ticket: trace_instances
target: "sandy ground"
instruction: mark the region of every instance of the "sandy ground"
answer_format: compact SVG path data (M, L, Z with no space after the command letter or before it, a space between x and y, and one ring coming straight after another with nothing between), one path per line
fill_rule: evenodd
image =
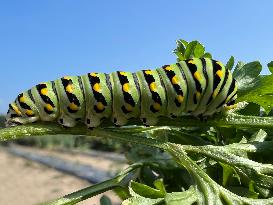
M69 175L64 174L60 172L37 163L33 162L11 155L0 149L0 205L24 205L35 204L51 200L86 187L92 185L88 182ZM97 196L79 203L81 205L91 205L100 204L99 201L101 195ZM120 204L118 197L112 192L108 192L104 194L109 196L114 204Z

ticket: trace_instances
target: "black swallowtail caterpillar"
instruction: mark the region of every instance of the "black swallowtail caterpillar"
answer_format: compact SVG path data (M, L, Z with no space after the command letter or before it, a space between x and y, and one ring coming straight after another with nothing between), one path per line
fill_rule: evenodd
M197 116L210 116L225 109L229 109L235 106L235 100L237 96L237 87L236 82L229 70L225 68L221 62L206 58L194 58L152 70L148 69L135 72L135 73L119 71L108 74L95 72L80 76L68 76L52 81L41 83L18 95L15 101L10 104L6 119L6 126L11 126L39 121L56 121L66 127L72 127L76 125L77 121L84 121L88 128L93 128L99 126L104 119L110 118L115 125L120 126L125 125L128 119L133 118L140 118L143 122L147 126L156 124L159 116L165 116L173 118L186 114Z

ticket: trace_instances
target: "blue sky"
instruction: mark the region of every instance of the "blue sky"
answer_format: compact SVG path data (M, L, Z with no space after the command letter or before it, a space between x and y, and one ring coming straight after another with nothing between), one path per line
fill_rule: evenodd
M259 1L239 0L219 1L214 0L206 1L185 1L181 0L173 1L153 0L125 1L65 0L51 0L40 1L28 0L22 1L16 0L6 1L0 0L0 106L0 113L6 113L8 103L16 97L18 93L27 89L40 82L51 80L67 75L80 75L91 71L106 72L111 72L117 69L129 71L146 68L153 68L175 62L175 57L171 52L175 47L175 40L181 38L188 40L200 40L216 59L226 62L232 54L237 60L248 61L260 60L264 66L273 59L273 1L267 0ZM269 73L265 69L263 73Z

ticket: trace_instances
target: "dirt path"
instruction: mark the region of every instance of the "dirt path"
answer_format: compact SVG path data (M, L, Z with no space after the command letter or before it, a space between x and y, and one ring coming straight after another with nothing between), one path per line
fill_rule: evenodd
M47 201L64 195L83 188L92 185L88 182L69 175L67 175L39 164L20 158L11 155L0 149L0 204L19 205L24 205L35 204ZM99 195L78 204L83 205L91 205L100 204L99 200L101 196ZM117 196L112 192L107 192L106 195L110 197L115 204L119 204L119 200Z

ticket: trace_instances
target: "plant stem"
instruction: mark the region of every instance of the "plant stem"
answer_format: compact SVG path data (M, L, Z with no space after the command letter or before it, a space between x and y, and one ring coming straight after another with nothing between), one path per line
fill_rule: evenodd
M86 199L96 195L112 189L118 187L122 187L127 186L133 177L132 171L133 173L133 171L141 166L141 164L137 163L130 166L125 170L117 176L114 178L94 185L83 189L64 196L55 200L45 203L42 204L47 205L70 205L75 204Z
M273 117L267 117L247 116L235 114L229 114L225 115L219 115L205 121L201 121L193 117L181 117L174 120L171 120L167 118L160 118L159 122L156 126L188 127L208 127L212 126L219 127L229 127L252 128L262 128L273 129ZM56 123L42 122L38 122L36 123L23 125L9 128L5 128L0 130L0 141L10 140L25 136L46 135L66 134L77 135L88 135L95 136L100 133L104 132L105 135L106 129L102 129L110 125L109 122L105 122L101 127L97 128L92 131L88 130L85 125L78 125L72 128L63 128ZM129 128L124 129L124 127L120 128L115 128L115 130L121 132L121 134L123 130L129 131ZM131 124L140 124L140 121L131 121ZM130 126L130 130L133 127L134 131L136 127ZM145 130L145 128L141 127L139 128Z

